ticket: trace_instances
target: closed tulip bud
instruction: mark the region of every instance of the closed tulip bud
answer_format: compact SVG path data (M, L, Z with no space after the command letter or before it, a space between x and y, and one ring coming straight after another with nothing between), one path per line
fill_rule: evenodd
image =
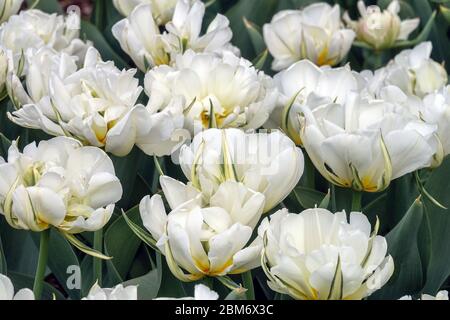
M227 129L223 130L209 129L196 135L190 146L183 146L180 152L180 163L184 173L190 181L188 185L202 192L203 196L207 199L214 193L223 182L228 181L241 182L247 187L257 192L264 194L265 198L264 212L268 212L287 197L299 181L304 169L304 161L302 152L289 138L280 132L264 133L246 133L237 129Z
M138 286L132 285L124 287L121 283L113 288L101 288L96 282L90 290L87 296L81 300L109 300L138 300Z
M295 62L304 59L308 59L318 65L335 65L342 61L349 51L353 42L355 35L354 31L344 28L340 16L340 9L338 5L332 6L326 3L316 3L308 6L301 10L289 10L281 11L274 16L271 22L263 26L264 39L268 49L274 58L272 70L279 71L288 67Z
M16 293L14 293L14 287L10 279L6 276L2 274L0 274L0 301L3 300L35 300L35 298L33 292L29 289L25 288L20 290Z
M374 5L366 7L363 0L358 1L358 8L361 16L358 21L352 21L346 12L344 18L349 26L354 29L357 35L357 39L366 43L371 46L376 50L381 50L390 48L398 41L407 40L409 35L419 26L420 18L401 20L398 14L400 10L400 5L397 0L393 0L386 9L382 11L378 6Z
M437 127L424 122L403 107L395 103L363 96L352 92L343 103L330 103L319 106L313 109L305 107L301 109L306 117L302 121L301 138L304 146L315 166L327 180L341 187L352 188L357 191L376 192L386 189L391 181L406 174L431 165L438 148L435 136Z
M224 52L222 57L212 53L197 53L189 50L182 55L177 56L176 65L172 67L162 66L153 69L146 74L145 81L145 89L150 98L148 106L153 110L167 109L167 107L180 102L185 116L185 126L193 135L198 128L227 128L234 127L246 129L257 129L264 124L273 108L277 98L277 93L271 78L262 72L253 67L250 61L240 58L229 52Z
M284 209L277 212L264 220L259 228L258 233L263 239L262 266L268 278L268 285L273 290L300 300L360 300L370 295L387 283L394 270L394 264L391 256L386 256L387 250L387 243L385 238L377 235L377 225L371 234L371 226L366 216L359 212L352 212L348 223L345 212L332 213L327 210L315 208L306 210L298 214L293 214Z
M105 152L100 149L92 147L84 147L76 140L64 137L58 137L47 141L41 141L38 145L34 143L27 145L22 153L18 150L17 143L13 142L8 152L8 158L6 162L0 158L0 211L11 226L18 229L32 230L37 232L45 230L53 226L64 233L73 234L88 231L95 231L101 229L109 220L113 212L114 204L122 197L122 188L120 182L116 176L112 162Z

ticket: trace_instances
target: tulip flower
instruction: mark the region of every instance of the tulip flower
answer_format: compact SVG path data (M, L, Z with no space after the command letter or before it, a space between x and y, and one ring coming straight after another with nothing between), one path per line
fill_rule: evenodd
M10 16L17 14L17 13L20 9L23 2L23 0L0 0L0 23L2 23L8 20Z
M121 283L113 288L101 288L96 282L90 290L87 296L81 300L137 300L137 292L138 286L131 285L124 287Z
M50 48L58 52L64 52L70 55L77 55L82 64L88 46L90 46L90 42L84 42L79 39L80 17L73 12L66 17L55 14L48 14L36 9L22 11L17 15L12 16L8 21L4 23L0 29L0 45L7 53L11 61L11 68L21 77L28 67L23 60L23 53L30 49L36 50L45 47Z
M448 136L449 131L450 133L450 86L446 86L438 92L428 95L423 99L423 104L421 105L420 114L421 118L426 122L437 126L437 137L439 138L442 148L443 157L444 157L450 154L450 142Z
M20 290L15 294L14 293L14 287L10 279L6 276L2 274L0 274L0 300L34 300L34 296L33 292L29 289L25 288Z
M265 198L264 212L268 212L286 198L299 181L304 169L304 161L302 152L288 137L277 131L270 133L246 133L237 129L228 129L224 130L210 129L196 135L191 145L182 147L180 153L180 165L185 175L190 181L187 187L201 191L205 199L209 199L214 192L218 189L222 182L229 181L241 182L247 187L257 192L264 194Z
M371 84L372 90L378 90L387 85L393 85L399 87L405 94L417 96L421 98L428 94L432 93L446 85L448 80L447 72L443 66L430 58L432 47L431 42L423 42L412 49L404 50L395 57L386 67L376 70L371 80Z
M353 30L344 28L340 16L340 9L338 5L332 6L326 3L316 3L308 6L301 10L285 10L277 13L269 24L265 24L263 28L264 39L268 49L274 58L272 69L278 71L286 68L297 61L304 59L308 59L318 65L335 65L342 61L349 51L353 42L355 35Z
M154 300L217 300L219 299L219 295L217 293L206 286L202 284L200 284L195 286L194 291L194 297L189 297L177 299L175 298L158 298Z
M29 128L40 129L51 135L74 137L84 144L103 148L117 156L125 156L130 152L135 144L148 154L160 156L171 153L173 148L183 141L188 134L182 129L183 117L181 108L173 107L158 113L152 112L136 102L143 90L135 76L136 70L120 70L114 66L114 62L103 62L97 50L92 47L87 52L84 66L77 70L74 58L63 53L55 54L49 49L43 48L36 53L28 51L27 58L29 69L26 74L26 91L22 85L20 79L12 73L8 79L9 93L18 110L8 114L9 118L18 125Z
M46 141L41 141L38 145L32 143L25 147L22 154L19 150L15 140L9 149L7 161L0 159L0 213L4 215L8 223L14 228L34 231L38 232L53 227L68 235L88 231L94 231L103 227L109 220L113 212L114 204L122 197L122 188L120 182L116 176L112 162L105 152L100 149L92 147L83 147L78 141L65 137L59 137Z
M175 8L178 0L113 0L113 3L117 10L124 16L129 16L136 7L141 4L146 4L150 5L153 14L153 18L158 25L164 25L172 19Z
M360 300L370 295L387 283L394 270L394 264L391 256L386 256L387 248L387 243L384 237L377 235L377 225L371 234L371 226L366 216L359 212L352 212L348 223L345 212L338 212L334 214L324 209L315 208L306 210L298 214L293 214L284 209L277 212L264 220L259 228L258 233L264 240L264 246L262 254L262 263L263 269L268 278L268 285L273 290L300 300Z
M225 50L237 51L230 43L232 35L228 20L225 16L218 14L208 27L205 34L201 35L202 22L205 11L205 5L200 1L178 0L172 19L165 26L166 31L161 33L157 22L153 19L154 13L151 5L138 5L131 13L129 17L122 20L115 24L112 29L113 35L119 42L122 48L133 60L138 68L144 72L155 66L171 64L177 54L182 54L188 49L198 52L221 52ZM143 34L142 30L147 30Z
M171 178L162 176L160 182L171 210L167 215L161 196L157 194L143 198L139 206L141 217L145 226L155 240L160 251L165 255L169 267L172 272L179 280L187 282L199 280L205 277L218 277L230 274L240 274L258 266L260 257L261 245L259 238L249 244L253 230L260 218L263 211L265 196L246 187L242 183L231 181L222 183L206 205L201 193L190 186L186 186L180 182Z
M302 121L301 139L306 150L315 166L324 177L332 183L341 187L352 188L357 191L376 192L386 189L392 180L419 169L430 166L438 148L435 134L437 129L435 125L428 124L419 119L403 107L387 101L371 99L360 94L351 93L343 103L329 103L313 108L302 108L305 117Z
M422 294L420 298L416 300L440 300L447 301L449 300L449 296L448 291L444 290L442 290L438 292L436 296L431 295L427 294ZM400 300L413 300L413 298L411 296L407 295L399 299Z
M175 66L162 66L154 68L147 73L145 79L145 89L150 98L148 107L154 110L163 110L181 100L185 121L185 126L193 135L198 128L226 128L233 127L247 129L256 129L262 126L266 121L275 104L277 97L277 93L271 78L253 67L250 61L240 58L229 52L224 52L222 57L212 53L198 53L188 50L187 52L177 57Z
M391 48L397 41L407 40L409 35L417 28L420 22L419 18L401 20L399 16L400 8L399 1L393 0L389 5L386 10L382 11L379 6L373 5L366 7L363 1L359 0L357 4L361 16L358 21L351 20L347 12L344 15L344 19L349 27L355 30L358 40L368 44L376 50L381 50Z
M365 79L356 72L352 71L348 66L337 68L324 67L320 68L308 60L302 60L293 64L287 69L280 72L274 76L274 81L279 93L279 98L276 106L269 119L264 126L272 129L281 128L297 145L301 145L300 132L300 122L298 118L301 113L300 106L309 105L314 105L333 102L340 103L345 100L346 96L352 92L359 92L365 87L366 83Z

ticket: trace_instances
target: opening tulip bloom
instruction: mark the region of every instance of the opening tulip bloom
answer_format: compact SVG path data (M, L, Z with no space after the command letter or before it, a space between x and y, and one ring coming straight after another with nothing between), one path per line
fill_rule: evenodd
M113 4L120 13L125 16L129 16L134 9L141 4L149 4L151 7L153 18L158 26L163 25L172 20L173 14L178 1L179 0L113 0Z
M131 285L124 287L121 283L113 288L101 288L96 282L90 290L87 296L81 300L106 300L110 301L115 300L138 300L138 286Z
M84 66L77 70L74 57L62 53L54 54L51 50L44 48L36 52L28 51L27 58L30 66L26 76L26 91L23 87L18 77L11 73L8 79L9 93L16 105L17 110L8 115L11 120L20 126L42 130L51 135L74 137L84 144L103 148L117 156L125 156L130 152L135 144L147 154L160 156L170 154L175 147L184 140L188 133L183 129L183 117L181 108L174 107L159 113L152 112L142 105L136 103L142 91L138 80L134 77L136 70L119 70L112 61L103 62L97 50L92 47L87 52Z
M39 232L54 226L65 235L101 229L109 220L113 212L115 202L120 201L122 194L122 188L120 182L116 176L112 162L105 152L95 147L84 147L76 140L64 137L58 137L47 141L41 141L38 145L34 143L27 145L22 153L18 150L17 142L13 142L9 149L7 163L0 157L0 211L12 227Z
M428 94L432 93L446 85L448 80L448 76L444 66L431 59L432 46L432 42L424 42L411 49L403 50L386 66L375 71L373 76L369 77L370 85L370 89L375 92L388 85L394 85L401 89L405 94L410 95L417 96L421 98ZM367 70L365 74L371 74Z
M0 300L35 300L35 298L33 292L29 289L25 288L20 290L15 294L14 293L14 287L10 279L6 276L2 274L0 274Z
M182 54L188 49L198 52L216 52L220 53L224 50L230 50L234 52L239 51L230 44L232 34L228 19L219 13L208 27L205 34L201 35L203 18L205 13L205 4L199 1L178 0L171 20L165 26L165 31L161 33L157 23L154 19L154 9L152 5L139 5L131 12L129 17L122 20L115 24L112 29L113 34L120 44L122 49L130 56L140 70L144 72L155 66L171 64L177 54ZM142 30L147 30L143 34Z
M399 16L400 9L400 5L397 0L393 0L389 5L386 10L381 11L380 7L373 5L366 7L363 1L359 0L357 6L361 16L358 21L351 20L347 12L344 15L344 19L349 27L351 27L357 33L357 39L368 44L376 50L381 50L391 48L398 41L407 40L409 35L417 28L420 22L419 18L401 20Z
M220 128L236 127L246 129L257 129L265 123L276 102L277 93L271 78L253 67L250 61L240 58L229 52L224 52L222 57L212 53L197 53L189 50L182 55L178 55L174 66L160 66L149 71L145 78L145 89L150 98L148 107L153 110L164 110L172 105L181 103L185 119L185 128L194 134L197 129Z
M278 71L286 68L297 61L304 59L308 59L318 65L335 65L342 61L349 51L353 42L355 35L353 30L344 28L340 15L340 9L338 5L332 6L326 3L316 3L308 6L301 10L287 10L281 11L275 14L271 22L263 26L264 39L268 49L274 58L272 69Z
M391 256L386 256L387 250L387 243L385 238L377 235L377 225L371 234L371 226L366 216L359 212L352 212L348 223L345 212L338 212L334 214L324 209L315 208L306 210L298 214L293 214L284 209L277 212L264 220L259 228L258 233L264 240L264 246L262 254L262 266L269 280L268 285L273 290L300 300L360 300L370 295L387 283L394 270L394 264Z
M247 187L266 196L264 212L268 212L286 198L298 183L303 173L304 167L303 154L287 136L277 131L270 133L246 133L237 129L210 129L196 135L191 145L182 147L180 153L180 165L185 175L190 181L188 185L202 192L203 196L208 199L216 192L221 184L226 181L234 181L243 183Z
M302 121L301 130L301 140L312 161L321 174L330 182L341 187L352 188L357 191L376 192L386 189L392 180L419 169L430 166L437 151L437 142L435 138L436 126L428 124L419 119L403 107L387 101L372 99L352 92L343 103L328 103L311 109L306 107L302 108L305 117Z

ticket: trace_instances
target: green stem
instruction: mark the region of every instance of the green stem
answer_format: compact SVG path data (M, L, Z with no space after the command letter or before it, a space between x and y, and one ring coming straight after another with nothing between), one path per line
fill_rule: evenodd
M351 210L353 211L357 211L357 212L361 211L361 204L362 196L362 192L353 190L352 201L352 205Z
M247 289L246 293L247 299L248 300L255 300L255 296L253 283L253 279L251 271L250 270L242 274L243 285L245 289Z
M94 281L98 281L97 282L100 287L102 284L102 259L97 258L93 257L93 263ZM100 229L94 232L94 249L99 252L103 252L103 229Z
M104 0L97 0L95 1L94 18L94 23L100 31L102 31L104 26L104 21L105 11L105 5Z
M34 281L33 290L36 300L40 300L42 295L44 280L47 263L48 257L48 247L50 232L50 228L41 232L40 237L40 242L38 262Z

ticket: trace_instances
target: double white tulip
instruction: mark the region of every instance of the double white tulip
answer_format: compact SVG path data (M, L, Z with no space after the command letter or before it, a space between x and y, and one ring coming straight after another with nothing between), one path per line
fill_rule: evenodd
M15 71L20 78L27 67L23 60L23 55L28 49L32 49L36 50L43 47L50 48L58 52L64 52L71 55L77 55L81 63L89 43L84 42L79 39L80 17L74 13L65 16L54 14L48 14L36 9L22 11L17 15L12 16L7 22L1 25L0 30L0 46L7 54L10 59L10 71Z
M129 17L122 20L113 26L112 31L114 36L119 42L122 48L133 60L138 68L145 72L150 68L156 66L170 64L177 54L183 54L188 48L197 52L221 52L225 50L237 51L230 43L232 35L228 20L225 16L218 14L208 27L205 34L201 35L202 22L205 11L205 5L200 1L178 0L172 19L165 26L165 31L161 33L157 21L153 18L154 14L152 5L139 5L131 12Z
M124 287L121 283L113 288L101 288L96 282L90 290L87 296L81 300L106 300L110 301L115 300L138 300L137 291L138 287L132 285Z
M265 125L266 128L281 128L297 145L301 145L299 116L301 113L301 106L307 105L313 107L319 104L330 103L342 103L349 93L362 91L366 84L365 79L356 72L352 71L348 66L337 68L324 67L320 68L308 60L302 60L293 64L287 69L280 72L274 76L274 81L279 93L277 105Z
M0 274L0 300L35 300L35 298L33 292L29 289L25 288L20 290L15 294L14 293L14 287L11 281L6 275Z
M284 209L279 211L263 221L258 231L259 235L264 238L264 247L262 255L262 263L263 269L269 279L268 284L271 289L282 294L287 294L296 299L307 300L358 300L363 299L382 287L393 274L394 266L391 256L386 257L387 243L385 238L377 235L377 226L371 234L371 226L366 216L358 212L352 212L348 223L345 212L332 213L327 210L315 208L303 211L299 214L293 214Z
M301 10L286 10L278 12L273 18L271 22L263 26L264 39L268 49L274 58L272 69L278 71L286 68L295 62L304 59L308 59L319 65L335 65L342 61L349 51L353 42L355 35L353 30L344 28L340 16L340 9L338 5L332 6L326 3L316 3L308 6Z
M6 21L13 15L17 14L17 13L20 9L23 2L23 0L0 0L0 24Z
M135 144L149 155L161 155L170 154L173 148L188 134L182 129L183 123L182 109L174 107L159 113L152 112L142 105L136 103L142 91L138 80L134 76L137 70L118 70L112 61L103 62L97 50L92 47L87 52L84 66L78 70L74 58L63 53L55 54L51 49L43 48L36 52L28 50L27 59L29 66L26 75L26 91L17 75L11 74L8 80L10 95L15 103L17 110L9 114L9 118L18 125L29 128L40 129L51 135L73 137L88 145L105 148L105 150L119 156L127 155Z
M388 187L390 181L406 174L431 165L438 150L438 142L435 136L437 127L424 122L400 105L382 100L375 100L361 94L351 93L344 102L323 104L312 109L306 107L302 109L305 117L302 121L301 138L303 144L314 165L326 179L338 186L352 188L359 191L374 192L381 191Z
M444 290L440 290L435 296L427 294L422 294L420 298L416 300L438 300L447 301L449 300L449 296L448 291ZM410 296L408 295L398 299L401 300L412 300L414 299Z
M373 5L366 7L363 0L359 0L357 6L361 16L358 21L352 21L347 12L344 15L344 19L348 25L357 33L357 39L366 43L373 47L376 50L381 50L390 48L398 41L407 40L409 35L417 28L420 22L419 18L401 20L399 16L400 8L400 4L398 0L393 0L386 9L382 11L379 6Z
M146 4L150 5L153 13L153 18L158 25L163 25L172 20L173 14L178 0L113 0L113 4L120 13L125 16L129 16L136 7L141 4Z
M0 213L4 215L7 222L14 228L40 232L53 226L64 234L73 234L88 231L95 231L103 227L109 220L113 212L115 202L120 201L122 194L122 188L120 182L116 176L112 162L105 152L98 148L92 147L83 147L78 141L65 137L59 137L46 141L41 141L38 145L31 143L25 147L22 154L14 141L9 149L7 163L0 157Z
M447 84L448 76L444 66L431 59L432 46L432 42L424 42L411 49L404 50L395 57L386 67L376 70L370 81L371 90L376 91L388 85L393 85L399 87L405 94L421 97L434 92Z
M268 118L275 104L277 97L277 93L271 78L253 67L250 62L229 52L224 52L222 56L212 53L199 53L189 50L185 54L177 56L175 66L159 66L149 71L145 78L145 89L150 98L149 107L153 110L167 109L168 106L181 104L185 118L185 128L194 133L197 129L237 127L247 129L256 129L262 126Z
M268 212L286 198L300 180L304 169L304 161L302 152L288 137L278 131L270 133L247 133L237 129L229 129L223 130L211 129L200 133L195 136L191 145L182 147L180 153L180 165L186 177L190 180L189 186L201 191L205 199L209 199L219 188L222 183L228 181L240 182L248 188L261 193L265 196L264 212Z

